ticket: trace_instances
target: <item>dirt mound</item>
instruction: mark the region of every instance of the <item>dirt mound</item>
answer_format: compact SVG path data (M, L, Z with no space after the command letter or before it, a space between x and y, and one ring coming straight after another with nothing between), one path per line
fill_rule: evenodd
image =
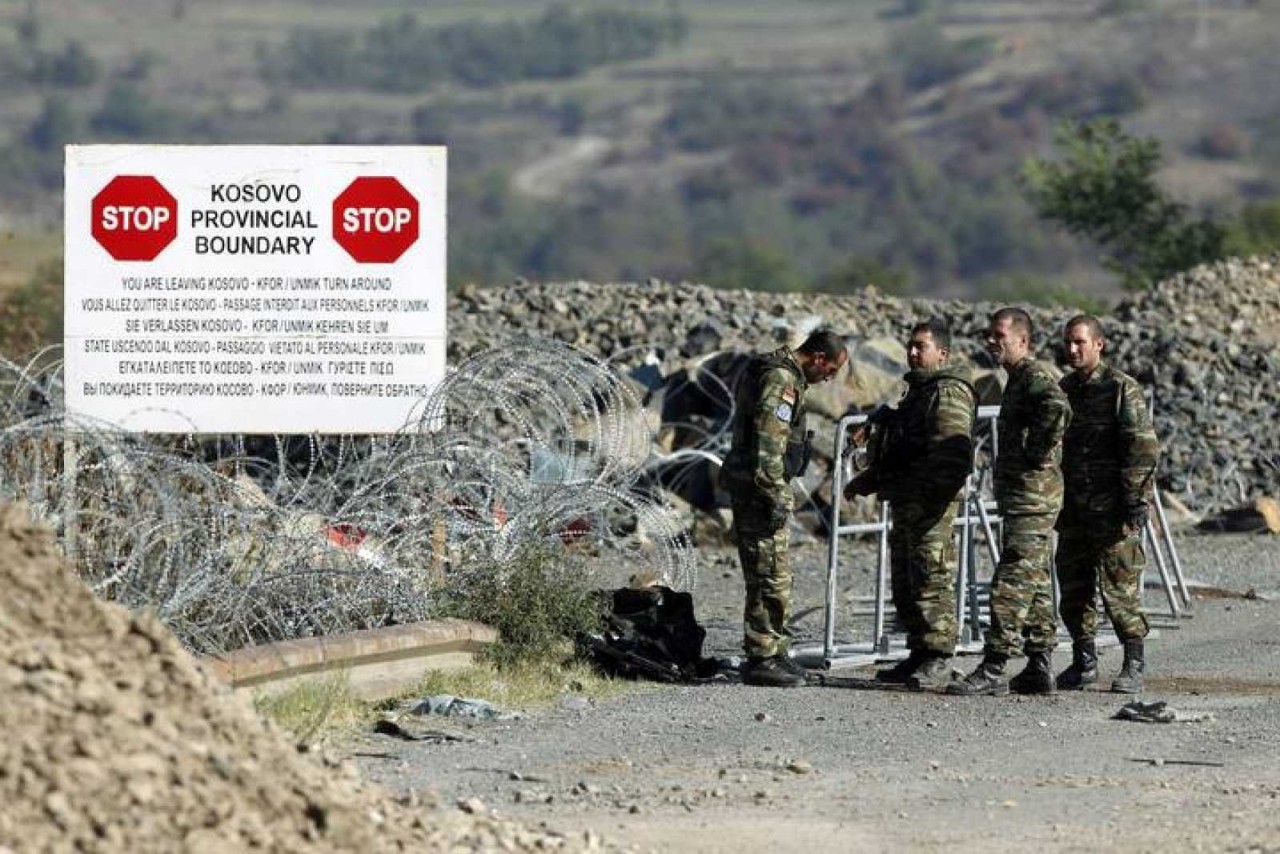
M480 850L525 851L592 847L523 828L488 816L410 807L359 781L353 769L328 767L297 751L287 738L211 677L158 621L97 600L65 567L49 530L32 524L21 505L0 505L0 728L5 743L0 760L0 851L87 850L102 852L191 851L209 852L272 851L338 852Z

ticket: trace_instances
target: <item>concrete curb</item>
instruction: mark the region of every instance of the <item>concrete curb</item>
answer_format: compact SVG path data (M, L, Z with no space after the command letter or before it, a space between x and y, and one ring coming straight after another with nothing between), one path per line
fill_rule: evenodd
M256 646L202 659L218 677L239 691L274 694L292 689L299 684L345 677L353 694L364 699L375 700L393 696L417 685L428 671L461 669L474 663L475 653L498 640L498 631L484 625L464 620L446 619Z

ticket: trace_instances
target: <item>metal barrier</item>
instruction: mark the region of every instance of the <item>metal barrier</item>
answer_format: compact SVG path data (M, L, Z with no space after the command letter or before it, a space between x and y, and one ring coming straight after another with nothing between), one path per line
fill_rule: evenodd
M836 425L823 640L820 649L796 648L795 655L808 658L820 653L823 667L854 666L891 656L891 633L886 631L889 583L889 533L893 525L888 502L881 502L877 521L840 524L842 496L855 457L862 452L847 441L851 429L867 423L866 414L845 415ZM982 648L982 612L990 581L978 579L982 543L992 571L999 561L999 536L1001 520L989 488L991 467L999 451L996 427L1000 406L981 406L974 425L975 465L963 488L954 525L957 548L956 587L956 613L958 629L958 652L976 652ZM873 534L877 537L877 565L870 637L866 642L836 643L839 547L843 537ZM1170 609L1165 615L1176 621L1187 615L1192 602L1157 488L1154 503L1155 514L1143 529L1144 542L1155 566ZM1057 614L1059 598L1056 576L1052 571L1054 609ZM1147 612L1160 617L1160 612Z

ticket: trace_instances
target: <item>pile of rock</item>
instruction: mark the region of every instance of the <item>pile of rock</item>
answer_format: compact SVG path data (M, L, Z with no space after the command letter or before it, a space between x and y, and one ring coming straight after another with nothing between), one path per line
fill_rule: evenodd
M520 334L555 337L631 369L648 359L663 377L673 377L713 351L750 351L800 337L820 325L845 333L854 346L851 370L822 408L834 416L852 405L862 407L894 395L893 381L906 367L901 343L915 321L936 315L950 320L956 353L980 367L990 367L980 341L994 303L898 299L869 288L850 296L720 290L701 285L650 281L642 284L520 283L501 288L462 287L451 294L449 308L449 359L452 363ZM1260 494L1274 494L1280 478L1280 382L1280 363L1273 352L1280 341L1280 257L1225 261L1195 269L1121 302L1103 322L1107 326L1111 361L1139 378L1152 392L1157 427L1166 448L1159 475L1162 487L1202 514L1238 505ZM1076 312L1065 308L1030 310L1038 329L1036 344L1042 354L1055 356L1060 325Z
M0 504L0 718L5 747L0 753L0 851L90 850L99 852L196 851L386 852L600 850L606 847L596 836L564 837L502 821L470 805L446 810L392 800L389 793L361 782L352 765L327 766L298 750L192 658L154 616L138 615L99 600L69 571L49 531L30 522L26 507Z

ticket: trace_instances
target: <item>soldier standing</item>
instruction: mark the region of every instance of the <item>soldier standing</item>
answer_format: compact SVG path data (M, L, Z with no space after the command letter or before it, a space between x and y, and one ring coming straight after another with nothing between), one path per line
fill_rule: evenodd
M849 359L843 339L833 332L820 330L810 335L796 351L786 347L754 357L736 391L732 445L721 469L721 483L730 494L736 539L746 587L744 614L744 649L747 659L741 673L745 684L786 687L804 684L804 672L789 657L792 576L788 560L789 533L787 526L794 503L789 480L800 473L807 458L808 435L805 429L804 398L808 386L831 379Z
M890 534L891 585L894 607L907 634L908 658L876 673L877 681L920 689L945 687L951 676L948 660L955 652L956 639L953 528L961 491L971 469L973 428L977 398L968 369L948 365L951 343L950 332L944 321L934 319L914 326L907 347L909 371L904 378L909 388L891 415L878 426L869 451L871 465L846 486L846 497L876 493L890 504L893 522Z
M1050 366L1031 357L1032 321L1024 310L1006 306L993 314L986 338L987 350L1008 375L997 424L998 445L994 473L994 494L1002 521L1000 557L990 586L990 626L981 663L969 676L946 687L947 693L965 695L1001 695L1009 692L1051 694L1055 688L1050 655L1056 643L1056 617L1053 611L1049 562L1053 527L1062 504L1062 437L1071 417L1069 405ZM1005 681L1007 659L1021 648L1028 660L1025 669L1011 680Z
M1140 539L1147 522L1148 498L1160 449L1139 383L1101 359L1106 346L1100 321L1090 315L1078 315L1066 323L1063 334L1067 360L1074 371L1060 381L1074 413L1064 438L1065 499L1058 522L1059 540L1056 568L1061 594L1060 613L1073 642L1073 663L1056 677L1057 688L1077 691L1098 680L1096 643L1097 597L1101 595L1103 606L1124 649L1123 665L1110 690L1119 693L1140 693L1145 672L1144 641L1150 626L1139 601L1145 560Z

